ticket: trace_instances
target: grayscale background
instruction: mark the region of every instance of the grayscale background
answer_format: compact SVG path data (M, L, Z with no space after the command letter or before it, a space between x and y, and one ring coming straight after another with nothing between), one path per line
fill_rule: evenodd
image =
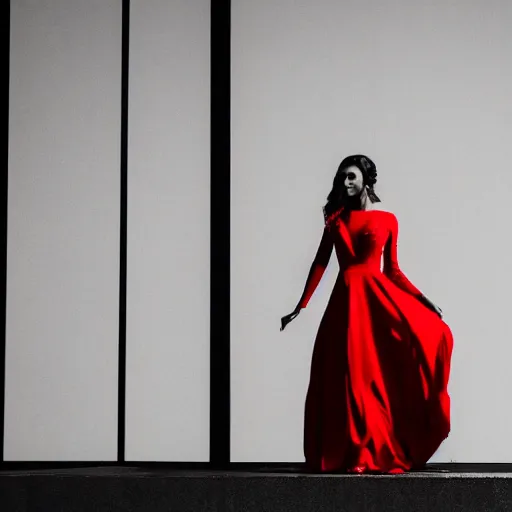
M295 307L322 232L322 208L339 161L348 154L362 151L375 160L379 173L377 192L400 219L399 256L402 268L414 283L442 308L455 337L451 385L453 430L434 460L465 462L511 462L512 413L508 406L512 384L510 318L512 280L508 220L512 216L510 158L512 123L512 4L503 0L432 1L232 0L231 345L232 461L302 461L303 410L313 341L337 271L334 258L308 308L281 334L278 320ZM121 0L12 0L11 14L5 436L5 460L117 460L121 83ZM209 452L209 236L210 16L208 0L131 0L129 94L126 460L208 461Z

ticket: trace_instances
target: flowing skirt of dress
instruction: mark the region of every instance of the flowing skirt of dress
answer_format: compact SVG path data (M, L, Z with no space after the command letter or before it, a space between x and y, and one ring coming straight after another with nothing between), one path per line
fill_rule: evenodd
M357 468L372 472L399 472L421 467L429 460L450 431L450 400L447 390L453 341L449 327L436 315L411 295L399 288L379 271L355 267L340 272L318 330L312 357L310 380L305 406L304 449L307 467L314 471L353 471Z

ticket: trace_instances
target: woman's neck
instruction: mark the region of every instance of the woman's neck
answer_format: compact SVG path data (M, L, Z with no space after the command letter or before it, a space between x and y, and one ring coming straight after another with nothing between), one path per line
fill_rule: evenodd
M372 209L373 204L369 197L365 189L364 188L360 195L354 197L350 197L346 199L346 207L350 210L367 210Z

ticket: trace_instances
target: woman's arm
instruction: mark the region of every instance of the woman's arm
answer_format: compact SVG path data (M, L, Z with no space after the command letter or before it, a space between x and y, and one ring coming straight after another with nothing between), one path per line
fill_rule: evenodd
M324 229L321 240L307 278L303 293L296 307L296 311L305 308L317 287L323 275L331 257L333 246L333 241L329 231L328 227L324 227Z
M298 303L293 312L281 318L281 331L283 331L290 322L299 315L301 309L305 308L319 283L329 262L333 247L333 242L331 236L327 227L325 227L323 233L317 252L310 269L303 293Z
M398 261L397 251L398 239L398 223L396 218L392 213L391 218L392 218L389 237L384 249L384 261L383 272L395 285L404 291L409 293L419 299L423 297L423 295L420 290L413 285L401 270Z
M397 251L398 229L398 223L396 218L393 214L390 235L384 251L384 274L397 286L417 298L422 304L442 318L442 310L425 296L424 296L420 290L413 285L401 270L398 263Z

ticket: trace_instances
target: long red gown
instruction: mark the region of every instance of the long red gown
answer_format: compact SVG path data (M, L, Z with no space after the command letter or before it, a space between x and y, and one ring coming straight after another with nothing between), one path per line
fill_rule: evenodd
M447 391L453 342L451 330L438 316L418 300L421 293L400 270L397 259L397 243L398 225L396 217L390 211L351 211L348 221L343 221L335 214L328 220L299 305L305 309L324 272L334 247L337 255L340 271L318 330L312 357L310 379L305 405L304 450L307 468L314 471L346 471L395 473L421 467L429 460L450 431L450 399Z

